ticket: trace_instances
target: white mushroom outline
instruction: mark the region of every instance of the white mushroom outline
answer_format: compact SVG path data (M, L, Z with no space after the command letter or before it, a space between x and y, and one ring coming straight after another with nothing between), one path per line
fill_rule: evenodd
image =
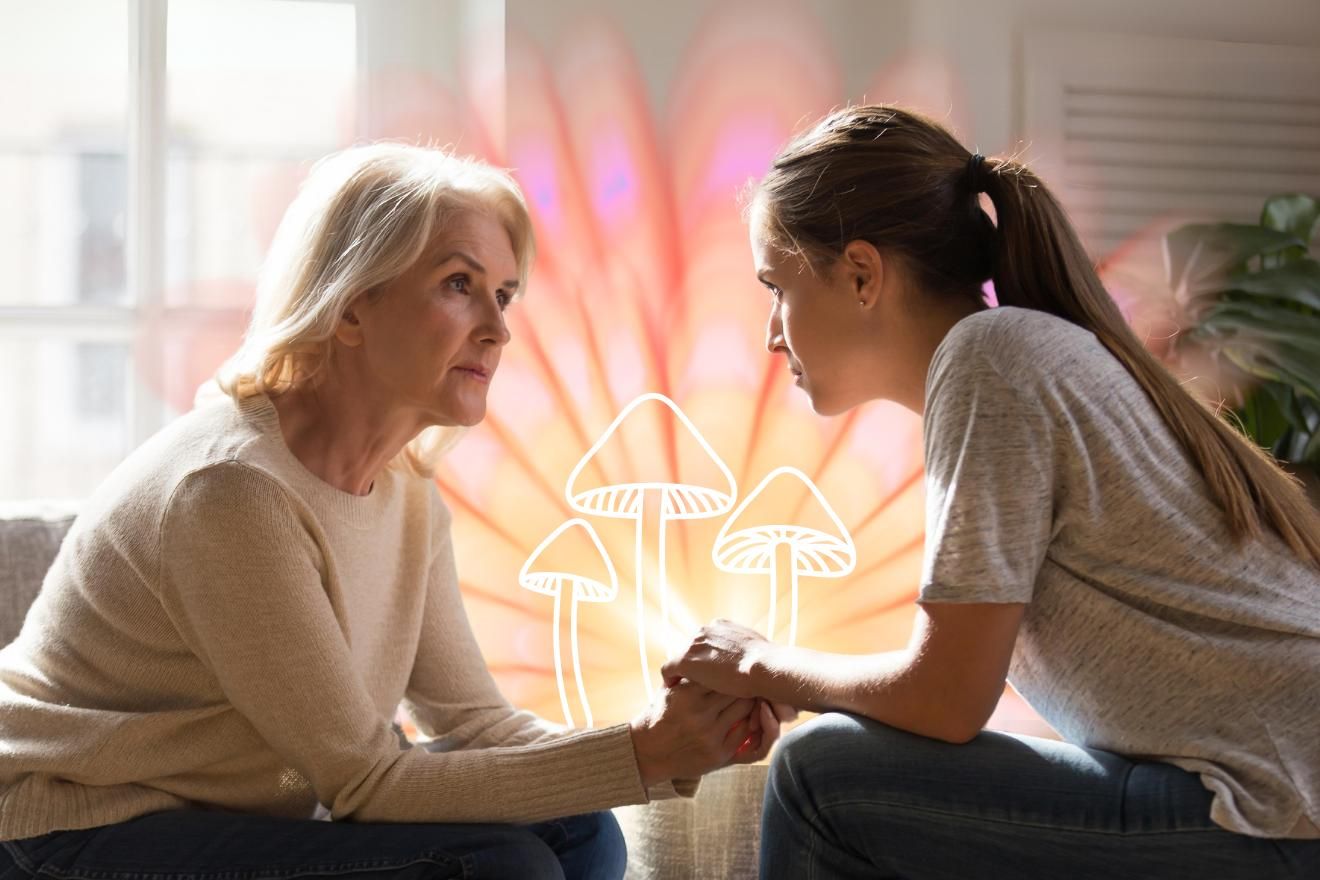
M657 531L658 575L664 638L671 640L668 587L665 567L666 523L670 520L706 518L722 515L731 508L737 495L736 483L731 472L684 412L670 399L662 394L651 392L640 395L625 406L571 472L566 483L565 496L570 506L580 512L604 517L636 519L636 578L638 643L642 674L648 701L654 697L647 651L644 597L644 506L646 491L660 491L662 500ZM728 485L727 493L712 488L662 482L630 482L577 492L575 488L582 471L614 434L627 417L643 404L652 401L661 403L675 415L718 469Z
M564 678L560 637L562 593L565 585L571 585L572 592L570 607L570 636L573 667L577 690L588 728L593 727L594 723L582 676L578 634L578 605L580 601L595 602L609 602L618 597L619 585L616 570L595 529L589 522L580 518L572 518L563 523L547 536L526 560L519 573L519 583L523 588L554 597L553 649L557 685L566 722L572 728L575 724L569 705ZM544 551L558 540L563 533L574 527L582 528L593 543L605 565L610 582L605 584L575 573L554 571L534 572L533 567Z
M774 638L779 574L776 553L777 545L788 545L790 554L791 600L789 645L795 644L798 612L799 574L823 578L840 578L852 572L856 564L856 549L851 535L815 484L801 471L788 465L773 470L746 496L720 529L712 551L713 562L721 572L770 575L770 604L766 638ZM809 489L837 530L836 536L809 527L787 524L758 525L729 532L747 508L773 481L782 476L796 477ZM810 567L799 570L799 560L804 560Z

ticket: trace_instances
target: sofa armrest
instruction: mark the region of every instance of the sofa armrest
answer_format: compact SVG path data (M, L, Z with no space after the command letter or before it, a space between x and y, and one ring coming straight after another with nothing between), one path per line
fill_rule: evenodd
M77 505L71 502L53 501L0 502L0 645L9 644L19 632L29 607L39 591L42 583L76 515Z

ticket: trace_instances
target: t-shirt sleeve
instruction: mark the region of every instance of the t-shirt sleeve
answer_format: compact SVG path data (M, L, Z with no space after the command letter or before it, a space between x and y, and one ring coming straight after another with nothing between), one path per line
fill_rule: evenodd
M1037 388L1042 384L1023 376L1016 382L980 348L978 339L963 339L961 344L940 352L932 366L923 421L927 495L925 548L919 596L921 602L962 602L1023 603L1031 601L1034 585L1054 531L1054 429L1051 413Z

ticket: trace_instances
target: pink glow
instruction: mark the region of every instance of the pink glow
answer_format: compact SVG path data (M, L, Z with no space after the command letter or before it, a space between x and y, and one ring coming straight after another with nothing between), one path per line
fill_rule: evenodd
M600 134L593 145L592 156L593 206L602 223L609 225L635 219L639 211L639 186L626 143L618 131L608 131Z

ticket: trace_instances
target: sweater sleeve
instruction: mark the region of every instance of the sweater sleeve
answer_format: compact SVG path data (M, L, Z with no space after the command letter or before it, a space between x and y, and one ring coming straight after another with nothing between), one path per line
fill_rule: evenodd
M421 731L434 740L426 747L438 751L521 745L551 740L566 735L566 729L512 706L498 688L485 663L462 602L453 551L450 514L437 495L433 507L439 512L418 648L406 694L405 706Z
M266 474L241 463L229 462L192 473L181 481L162 515L158 588L162 605L188 645L209 668L229 701L272 749L307 779L334 819L381 822L529 822L646 801L627 727L582 732L549 742L498 748L440 752L401 746L388 720L376 711L367 686L355 671L343 628L326 593L312 524L304 521L286 490Z
M407 693L406 707L421 731L434 739L425 748L438 751L520 745L553 740L576 735L573 731L545 720L529 712L518 710L503 696L485 664L462 603L453 551L450 513L437 494L434 504L438 512L437 533L418 651ZM696 796L700 779L684 779L652 785L647 791L649 801Z

